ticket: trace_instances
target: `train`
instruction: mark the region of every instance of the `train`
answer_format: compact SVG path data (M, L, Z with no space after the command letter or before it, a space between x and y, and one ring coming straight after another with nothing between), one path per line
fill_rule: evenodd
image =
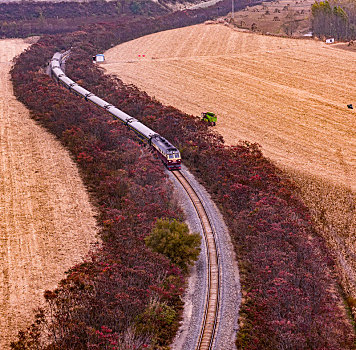
M69 78L67 77L62 69L62 63L68 55L68 52L64 53L56 52L53 56L49 64L51 74L59 84L63 86L73 93L94 104L108 112L116 119L120 121L129 128L134 131L139 140L149 145L155 152L162 161L168 170L177 170L181 169L181 156L179 150L166 139L136 119L122 111L113 105L109 103L85 89Z

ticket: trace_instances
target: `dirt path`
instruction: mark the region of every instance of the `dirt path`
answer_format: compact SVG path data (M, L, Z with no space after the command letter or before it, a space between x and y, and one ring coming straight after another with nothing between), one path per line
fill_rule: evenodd
M32 121L25 107L15 99L9 79L9 72L12 58L29 46L21 40L0 40L0 47L0 231L0 349L7 349L10 342L21 328L31 321L32 309L40 305L44 290L54 288L67 269L80 261L82 256L87 253L91 242L94 242L96 229L93 210L89 202L87 194L74 164L59 142Z
M320 42L264 36L234 30L222 25L207 25L203 24L150 35L115 47L105 53L106 61L102 66L110 73L115 73L126 82L134 84L166 104L172 105L188 113L198 115L203 111L218 112L219 118L216 130L224 136L228 144L233 144L241 140L260 143L266 155L281 165L308 173L319 175L332 181L356 188L356 112L345 107L350 103L356 104L356 57L354 53L336 49Z

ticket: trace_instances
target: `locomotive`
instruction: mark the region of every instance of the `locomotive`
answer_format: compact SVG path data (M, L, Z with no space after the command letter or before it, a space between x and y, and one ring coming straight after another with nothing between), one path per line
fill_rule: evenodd
M140 122L136 119L125 113L116 107L88 91L66 76L61 67L63 58L69 53L55 53L50 62L50 68L52 76L56 79L58 83L84 99L91 102L110 113L114 118L120 121L129 128L133 130L139 139L153 148L168 170L179 170L181 167L181 158L179 150L163 137Z

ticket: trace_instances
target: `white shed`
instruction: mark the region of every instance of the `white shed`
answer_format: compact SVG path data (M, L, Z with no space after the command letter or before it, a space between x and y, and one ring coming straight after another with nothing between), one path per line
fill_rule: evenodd
M94 56L93 57L93 61L96 62L104 62L105 60L105 59L103 54L98 54Z
M336 42L335 41L335 39L333 38L328 38L327 40L326 38L326 43L329 44Z

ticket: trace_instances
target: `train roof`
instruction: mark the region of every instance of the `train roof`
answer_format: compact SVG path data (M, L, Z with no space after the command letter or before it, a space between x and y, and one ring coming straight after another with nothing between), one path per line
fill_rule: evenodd
M60 60L62 56L63 55L59 52L57 52L53 55L52 60L58 59L56 60Z
M60 61L61 57L60 56L58 57L54 57L54 55L51 61L50 60L50 65L52 69L54 69L59 68L60 70Z
M70 87L74 86L77 86L77 84L72 80L66 76L62 76L64 77L60 77L60 80L68 86Z
M76 91L78 93L83 96L87 96L86 95L90 94L90 91L89 91L78 85L76 85L72 87L72 90Z
M146 138L149 139L154 136L159 134L154 131L143 124L135 119L131 123L130 121L128 125L136 131L142 135Z
M62 75L64 75L64 74L60 67L59 66L55 66L53 67L52 65L51 69L55 76L58 77Z
M87 97L89 98L86 98L99 106L103 108L105 108L105 106L110 105L109 103L95 95L91 96Z
M166 151L167 152L171 152L178 151L178 149L174 146L167 140L163 137L157 134L157 136L152 139L151 142L155 144L161 149Z
M61 69L60 66L60 62L57 60L52 60L50 64L52 69Z
M111 107L109 107L108 110L111 114L115 116L119 119L125 122L132 120L132 122L134 118L117 108L118 107L113 106Z

